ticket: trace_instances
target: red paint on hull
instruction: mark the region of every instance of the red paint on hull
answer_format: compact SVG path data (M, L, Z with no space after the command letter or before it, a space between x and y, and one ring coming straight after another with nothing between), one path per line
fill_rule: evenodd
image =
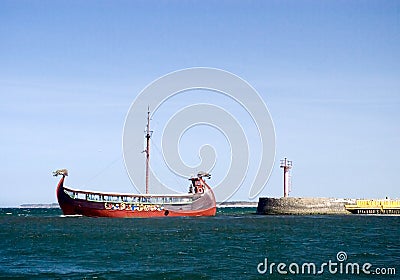
M189 206L185 205L180 209L175 206L166 204L161 207L155 207L151 205L144 210L131 210L134 208L130 205L129 210L115 209L105 209L108 202L102 201L90 201L87 199L72 198L67 192L103 196L109 196L109 194L101 193L95 193L75 190L64 187L64 182L65 176L63 176L59 182L56 191L58 202L62 210L64 215L80 215L92 217L130 218L168 217L187 216L215 216L216 212L216 204L215 197L210 187L206 184L204 180L200 178L203 189L203 193L201 195L197 195L197 199L192 204L195 209L182 209ZM125 209L125 204L122 200L113 204L118 206L123 204ZM115 197L120 197L125 196L120 194L114 194ZM168 196L156 196L161 197L169 198ZM157 209L149 209L151 208L159 208Z

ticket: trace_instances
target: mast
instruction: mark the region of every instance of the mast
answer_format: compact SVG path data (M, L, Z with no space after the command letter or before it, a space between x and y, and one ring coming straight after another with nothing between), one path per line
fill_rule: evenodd
M149 192L149 169L150 151L150 140L151 136L150 127L150 111L148 106L147 119L146 136L145 134L146 142L146 151L145 149L146 155L146 176L145 174L146 180L145 184L146 186L146 194L150 193Z

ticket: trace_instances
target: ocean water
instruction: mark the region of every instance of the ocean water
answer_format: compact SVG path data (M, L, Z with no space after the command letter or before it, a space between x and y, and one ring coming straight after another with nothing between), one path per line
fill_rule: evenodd
M0 209L0 278L5 279L400 279L400 217L388 216L261 216L253 214L256 208L219 208L216 217L187 218L119 219L75 217L63 217L59 209L8 209Z

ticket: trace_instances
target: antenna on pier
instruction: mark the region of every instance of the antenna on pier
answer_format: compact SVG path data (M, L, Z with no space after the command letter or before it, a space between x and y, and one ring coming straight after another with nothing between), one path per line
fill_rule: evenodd
M283 168L283 181L284 193L284 197L288 197L289 191L290 181L289 183L290 175L290 170L292 167L292 161L287 160L287 158L284 158L284 159L280 161L280 168Z

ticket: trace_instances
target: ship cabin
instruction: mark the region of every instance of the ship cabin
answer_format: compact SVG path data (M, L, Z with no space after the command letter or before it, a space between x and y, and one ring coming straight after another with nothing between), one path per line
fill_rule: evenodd
M137 204L161 204L159 205L168 204L186 204L191 203L193 199L192 195L187 195L173 194L165 196L166 195L161 196L145 194L140 195L124 194L102 193L87 191L75 190L64 187L65 193L71 198L75 200L82 200L94 202L107 203L114 203Z

